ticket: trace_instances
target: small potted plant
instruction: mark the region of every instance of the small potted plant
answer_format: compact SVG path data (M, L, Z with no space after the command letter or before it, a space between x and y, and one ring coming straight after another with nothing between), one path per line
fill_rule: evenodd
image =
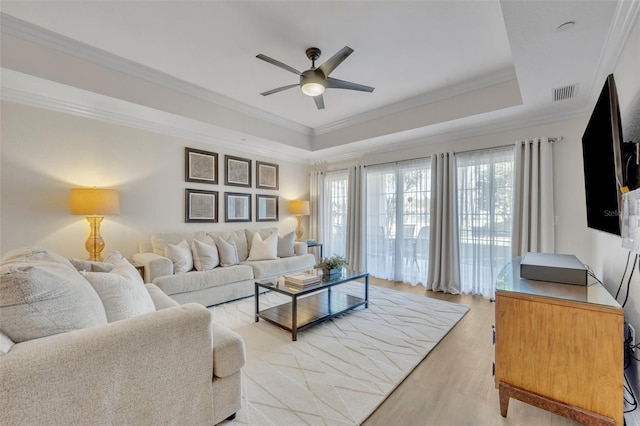
M319 263L315 265L315 268L322 269L324 276L333 276L338 275L342 273L342 268L349 264L344 256L334 255L328 258L323 258Z

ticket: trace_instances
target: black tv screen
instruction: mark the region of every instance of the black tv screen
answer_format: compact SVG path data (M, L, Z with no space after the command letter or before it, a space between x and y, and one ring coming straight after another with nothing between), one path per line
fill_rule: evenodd
M622 143L622 131L616 86L612 73L607 78L594 109L582 138L584 172L585 176L585 189L588 227L620 236L621 232L619 210L621 195L621 188L626 185L623 169L623 159L625 155L625 148Z

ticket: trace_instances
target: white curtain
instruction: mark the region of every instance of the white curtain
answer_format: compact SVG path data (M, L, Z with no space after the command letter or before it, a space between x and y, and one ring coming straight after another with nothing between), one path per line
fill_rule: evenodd
M324 192L321 216L325 225L325 232L321 241L324 243L324 256L329 257L335 255L345 256L346 252L347 230L349 203L348 199L349 195L349 174L348 169L324 172Z
M457 213L460 271L460 280L462 292L476 294L486 297L493 297L497 276L502 268L511 260L511 239L513 176L513 147L507 147L456 154L458 214Z
M348 172L348 202L346 246L346 257L349 264L349 268L358 271L366 271L364 231L362 230L366 229L366 218L364 214L365 193L364 186L364 177L365 169L361 166L351 166Z
M366 167L366 270L375 277L415 284L426 284L426 263L419 261L417 249L417 237L420 231L429 227L430 159L415 160L371 166Z
M442 153L431 156L431 211L430 226L431 232L429 250L430 265L428 269L427 289L434 291L441 291L456 294L461 292L458 253L455 188L456 188L454 158L452 153Z
M546 137L531 140L519 141L515 143L515 162L514 166L515 176L513 203L512 257L522 256L528 252L540 252L553 253L555 249L554 244L554 229L553 180L553 167L552 144Z
M308 231L311 239L321 242L324 241L324 219L323 215L324 195L324 174L320 171L312 171L310 175L310 206L309 229Z

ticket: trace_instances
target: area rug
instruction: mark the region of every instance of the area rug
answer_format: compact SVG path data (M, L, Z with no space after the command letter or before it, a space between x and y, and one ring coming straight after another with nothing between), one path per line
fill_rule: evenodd
M254 322L254 297L209 308L214 314L214 322L225 325L244 337L247 353L247 362L242 372L242 407L235 420L223 423L229 425L357 425L363 422L456 324L468 312L469 307L382 288L370 286L369 307L357 309L299 332L297 341L292 342L290 333L266 321ZM261 309L290 301L287 297L271 292L260 296ZM359 282L342 285L339 290L362 297L363 287Z

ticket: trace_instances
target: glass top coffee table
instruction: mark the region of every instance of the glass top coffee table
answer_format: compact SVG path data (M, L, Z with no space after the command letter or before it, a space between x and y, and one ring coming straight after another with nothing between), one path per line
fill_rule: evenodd
M255 282L255 319L256 323L261 318L291 332L293 341L297 341L297 331L324 321L360 306L368 307L369 273L343 269L341 274L328 278L324 278L322 282L303 288L292 287L284 283L283 277ZM291 302L260 310L260 304L259 300L261 287L287 296L291 298ZM363 298L345 293L333 287L363 278Z

